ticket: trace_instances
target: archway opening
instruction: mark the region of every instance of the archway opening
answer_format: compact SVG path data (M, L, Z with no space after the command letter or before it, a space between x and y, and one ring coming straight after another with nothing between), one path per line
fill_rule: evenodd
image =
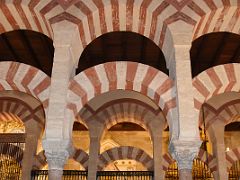
M44 131L45 119L44 109L41 102L37 99L30 95L19 91L1 91L0 96L0 147L0 151L1 155L0 160L3 164L7 164L12 163L11 158L13 158L17 164L9 166L0 166L4 169L0 169L1 173L12 173L7 168L17 168L14 171L17 177L16 179L22 178L26 180L26 172L30 173L34 164L34 158L38 151L42 150L41 143L41 137Z
M151 136L148 130L144 129L145 128L135 123L129 122L122 122L116 124L105 131L104 135L101 140L101 144L100 153L113 148L121 146L130 146L139 148L143 150L150 155L153 156L153 152Z
M88 152L89 148L90 141L89 137L89 133L88 129L83 123L78 120L74 122L73 127L72 138L73 144L76 149L81 149L87 152ZM78 119L80 119L79 115L77 118Z
M230 123L225 126L224 139L226 155L226 157L227 165L231 164L230 168L228 165L228 169L228 179L230 180L239 179L240 177L240 159L238 155L239 155L240 151L240 142L239 138L240 134L240 126L239 117L238 117L235 122ZM238 116L240 115L239 113Z
M239 148L240 146L240 138L239 140L240 134L240 122L233 122L229 124L228 123L225 127L224 138L226 153L227 152L236 148Z
M231 149L237 147L240 142L236 143L237 139L233 138L238 134L239 128L239 121L240 98L240 94L237 92L226 92L216 95L215 95L203 104L200 113L199 117L200 133L203 141L206 141L207 145L208 152L213 153L213 146L216 141L225 141L225 149L229 151Z

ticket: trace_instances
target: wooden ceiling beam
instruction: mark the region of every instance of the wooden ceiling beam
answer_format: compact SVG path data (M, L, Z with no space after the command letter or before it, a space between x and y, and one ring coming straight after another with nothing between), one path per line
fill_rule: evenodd
M152 41L143 36L137 35L133 33L129 32L113 32L96 39L86 47L79 61L78 66L77 73L85 69L86 65L93 66L98 64L115 60L116 61L122 61L131 60L137 62L146 64L162 71L168 74L168 70L166 67L166 63L163 55L159 47L155 45ZM91 63L87 64L88 60L87 55L92 56ZM147 59L147 53L150 53L149 57L152 59ZM101 60L96 56L103 56Z
M145 38L143 35L141 38L141 48L140 57L139 61L142 62L144 62L144 60L148 61L144 58L146 58L146 45L147 41L146 43Z
M162 51L160 50L158 54L158 59L157 57L158 61L159 62L161 62L162 56ZM156 66L158 69L162 69L161 68L160 65L161 67L160 63L158 63L157 62ZM167 74L168 72L168 68L166 68L166 72L162 71ZM165 63L166 66L166 63L165 56L163 55Z
M49 56L50 57L54 57L54 47L52 52L51 46L49 46L49 43L47 39L48 38L46 38L41 35L42 36L39 36L42 42L45 46L43 47L47 47L44 49L46 49ZM52 60L53 62L53 59Z
M193 77L197 75L199 69L198 64L199 58L202 51L201 51L203 48L207 39L206 36L202 36L204 37L201 37L201 41L198 47L197 48L197 52L195 56L196 57L191 57L195 60L193 61L191 58L191 63L192 75Z
M223 49L224 49L227 42L228 36L229 34L228 33L224 33L219 44L218 43L218 48L216 50L210 63L209 62L210 66L211 67L215 65L215 64L219 64L218 61L220 56L221 56Z
M101 44L103 52L102 50L102 52L104 60L107 60L107 48L108 48L105 42L106 42L106 39L105 38L101 38Z
M234 63L235 62L239 63L240 61L240 41L239 44L233 54L232 58L230 59L230 63Z
M123 32L121 35L121 53L122 51L121 55L122 53L121 58L122 61L126 61L127 57L127 50L126 52L127 48L126 44L127 40L127 34L126 36Z
M2 34L0 37L4 40L2 41L7 48L8 48L11 53L11 54L15 61L22 63L23 63L23 62L15 51L8 38L6 35L7 34Z
M30 42L24 31L19 31L19 37L20 37L22 41L21 41L28 50L28 51L31 56L33 60L30 60L34 63L32 64L35 64L38 69L44 70L33 48L34 47L32 47Z

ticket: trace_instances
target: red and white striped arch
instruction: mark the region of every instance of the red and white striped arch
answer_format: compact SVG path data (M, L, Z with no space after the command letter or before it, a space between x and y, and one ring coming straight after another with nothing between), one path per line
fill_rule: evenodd
M233 165L235 162L240 160L240 147L233 149L227 152L226 153L227 167L229 171L230 169Z
M45 121L44 114L42 107L43 106L38 106L34 109L32 109L30 105L24 101L20 99L9 97L0 97L0 117L5 119L9 119L10 122L13 117L11 117L11 114L16 115L19 119L20 117L21 121L25 123L29 121L29 120L33 120L37 122L40 126L43 129L45 125Z
M129 122L137 124L146 129L151 131L151 129L149 129L149 125L153 120L157 120L161 121L161 119L158 119L154 118L162 112L160 109L155 109L149 105L139 100L135 99L128 98L124 98L122 99L118 99L110 101L102 105L101 107L96 110L91 109L91 107L87 106L85 106L81 109L80 114L82 120L86 122L87 125L92 120L93 120L92 116L97 116L98 118L97 119L103 123L106 128L107 129L111 129L110 128L118 123L127 122ZM165 119L162 119L162 123L166 124L165 123Z
M209 32L220 31L229 31L239 33L239 8L239 2L232 0L214 0L202 1L196 0L179 2L176 0L171 1L165 0L133 0L121 1L113 0L109 1L99 0L66 1L58 0L52 0L38 1L40 0L18 1L11 1L1 2L0 11L1 24L0 25L0 33L6 32L16 29L26 29L40 32L52 38L51 24L66 20L78 25L81 42L82 50L92 41L97 37L105 33L115 31L132 31L143 35L154 41L164 52L166 60L170 59L173 52L168 50L173 48L173 42L171 37L171 33L168 28L168 25L179 20L181 20L195 27L194 35L194 39Z
M172 113L176 113L176 106L175 87L173 81L165 74L152 67L142 64L134 62L123 62L120 61L116 62L111 62L98 65L90 68L82 72L76 76L71 81L69 85L68 98L68 104L67 106L68 110L76 116L82 107L89 101L96 96L106 92L115 90L119 89L136 91L151 98L163 111L164 115L166 115L169 123L171 120Z
M172 15L178 11L168 2L161 0L129 0L125 1L113 0L109 1L101 0L83 0L81 1L76 1L69 6L66 12L59 13L55 16L50 18L50 22L53 24L61 21L66 20L78 25L80 35L81 43L81 47L82 51L88 44L98 37L106 33L116 31L129 31L138 33L152 40L162 49L165 56L166 60L170 59L173 52L173 43L171 33L167 27L168 19Z
M0 6L0 20L1 18L0 27L0 33L2 33L14 30L23 29L31 30L42 33L49 37L52 37L52 32L50 24L46 17L48 14L45 13L44 8L50 1L51 0L43 0L45 1L34 0L26 1L22 0L18 1L16 0L12 0L14 1L1 1Z
M117 161L115 160L130 159L135 160L143 164L149 171L153 170L153 159L147 153L140 149L135 147L127 146L120 146L122 147L118 147L110 149L106 151L99 155L98 168L98 170L103 170L106 166L112 162Z
M219 122L217 121L221 121L226 125L233 122L238 121L240 121L240 101L239 99L235 99L237 100L234 100L227 102L217 109L216 109L208 104L205 104L204 106L205 114L205 118L206 128L210 127L213 124ZM200 124L202 124L202 120L201 119Z
M145 122L144 121L140 116L139 112L136 111L142 111L141 107L140 107L137 105L132 105L131 103L122 103L124 104L117 104L107 107L101 111L96 114L97 119L104 125L106 129L110 129L113 126L119 123L128 122L134 123L144 128L144 129L148 129ZM90 121L86 123L88 124L89 123L94 119L91 118L92 116L85 120ZM125 108L129 108L129 109L127 109ZM129 105L129 104L130 104L130 108Z
M194 95L194 104L197 111L200 111L202 104L212 97L213 96L226 92L239 92L240 90L240 64L234 63L232 64L226 64L217 66L210 68L205 71L201 73L193 79Z
M45 110L46 111L48 104L49 93L50 79L46 74L36 68L33 67L28 65L16 62L6 61L8 62L0 62L0 91L9 90L14 90L26 93L31 95L40 100L41 104L42 103Z
M240 5L239 1L235 0L206 0L202 1L196 0L192 0L187 2L182 7L181 11L183 14L188 16L192 18L192 20L196 22L194 25L193 38L194 40L202 35L213 32L226 31L235 33L239 34L240 30L240 17L239 19L240 8L239 10Z
M195 29L193 37L194 40L202 35L213 32L224 32L224 31L240 34L240 8L236 6L228 7L230 6L214 10L208 13L202 17L196 26Z
M80 163L84 168L86 171L88 168L88 162L89 156L84 150L80 149L76 149L72 158L76 161Z
M236 100L234 100L227 103L220 107L218 111L219 111L219 115L223 120L224 118L225 125L226 125L233 122L238 121L240 121L240 100L238 99Z

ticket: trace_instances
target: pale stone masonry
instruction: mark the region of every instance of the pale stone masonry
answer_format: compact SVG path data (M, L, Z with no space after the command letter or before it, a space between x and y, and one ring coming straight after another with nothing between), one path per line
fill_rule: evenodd
M191 71L190 49L193 41L203 35L213 32L228 32L240 34L240 0L81 0L33 0L11 1L6 0L0 3L0 33L21 29L32 30L44 34L53 40L54 54L52 76L48 77L45 73L31 66L15 62L0 62L0 90L4 92L8 90L20 91L39 100L41 105L37 108L31 109L26 105L31 104L29 100L24 100L26 108L32 114L26 118L22 116L21 118L27 128L26 147L22 164L24 180L30 179L30 171L33 166L43 167L47 160L50 180L60 180L65 164L70 157L83 164L88 170L88 180L95 180L97 171L103 169L111 162L118 159L134 159L140 162L149 170L153 170L155 175L154 180L163 180L166 169L175 160L177 161L181 180L189 180L193 176L191 171L193 159L197 157L208 165L216 180L227 180L227 169L235 162L240 159L240 151L239 147L229 152L225 153L224 134L224 128L228 123L239 120L240 102L235 99L219 108L209 106L206 115L206 129L213 148L212 155L199 149L201 144L199 132L199 127L203 125L201 114L202 105L212 98L221 94L240 91L240 64L234 63L214 66L192 78ZM154 42L163 52L169 72L169 76L152 67L135 62L125 62L115 61L94 66L78 74L74 74L79 58L87 45L100 36L115 31L128 31L137 33L146 37ZM125 122L123 118L116 119L122 113L130 118L133 122L147 129L150 133L153 154L150 155L138 147L124 146L100 153L101 146L100 142L105 130L118 123ZM88 103L95 98L100 97L104 94L118 90L139 92L139 98L135 98L135 106L128 109L127 105L123 105L118 109L119 113L106 115L107 107L101 111L94 111L98 108L87 109ZM74 147L72 139L72 131L73 123L80 114L85 124L88 128L90 143L89 153ZM169 155L163 154L163 143L162 132L167 123L169 127ZM45 158L43 152L36 154L37 146L40 132L45 129L42 142L45 153ZM9 107L3 111L16 114L17 110L12 110L14 105L10 103ZM134 99L134 95L125 96L130 99ZM28 129L29 125L34 126L34 130ZM109 97L109 102L117 100ZM208 161L204 160L204 155L208 156ZM44 116L46 121L41 122ZM151 104L147 99L151 98Z

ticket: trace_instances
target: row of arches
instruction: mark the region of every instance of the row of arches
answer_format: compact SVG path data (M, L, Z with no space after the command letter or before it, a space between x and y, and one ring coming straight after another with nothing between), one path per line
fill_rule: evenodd
M102 1L82 1L78 2L51 1L40 2L35 0L27 2L6 2L1 4L2 19L1 26L1 33L19 29L27 29L42 33L51 38L53 37L53 33L54 25L65 20L77 25L79 32L78 47L81 53L88 44L98 37L109 32L116 31L129 31L138 33L152 40L158 46L162 49L166 59L168 67L173 51L168 49L174 49L173 45L175 30L170 26L180 20L191 26L194 32L190 32L190 38L195 39L203 35L212 32L227 31L239 34L239 29L238 12L239 10L237 1L233 1L213 0L199 3L198 1L188 1L181 3L177 1L149 1L145 0L141 1L114 1L108 2Z
M76 114L86 102L98 94L106 92L110 90L119 89L123 89L137 91L144 93L152 98L162 109L166 116L170 110L175 107L174 103L175 99L171 92L175 92L174 88L173 81L162 73L150 67L132 62L128 63L122 62L107 63L105 73L101 65L89 69L85 72L81 73L74 79L70 82L69 89L69 99L68 108ZM238 92L239 90L237 70L239 65L237 64L230 64L228 65L222 65L212 68L207 71L202 73L197 77L193 79L193 86L195 89L196 100L195 98L195 107L198 111L203 102L207 100L212 96L226 92L234 91ZM48 94L50 82L49 78L41 72L35 69L34 71L38 71L34 77L26 83L25 80L29 75L33 68L27 65L11 62L2 63L1 65L5 71L2 71L2 90L16 90L32 94L35 97L41 100L45 109L47 108L48 100ZM118 77L117 71L125 72L126 79L119 79ZM134 77L128 77L127 72L132 70L134 67L136 73ZM108 71L107 68L115 67L115 74L107 75ZM13 78L16 76L21 76L20 72L24 72L21 77L23 80L19 82ZM102 73L97 71L102 71L106 74L105 78L96 75ZM210 81L214 86L210 89L212 87L205 84ZM224 82L220 77L224 75L226 77ZM140 69L143 69L146 73L136 74L141 72ZM91 73L95 74L98 79L94 79ZM82 83L86 83L88 81L89 86L81 85ZM154 82L162 82L155 87ZM8 72L12 74L10 80ZM210 72L214 72L215 76L212 76ZM109 77L114 78L106 81ZM11 70L16 67L15 72ZM214 81L217 77L218 82ZM148 81L150 76L152 80ZM84 77L86 81L82 81ZM147 81L143 81L145 77Z
M194 105L200 127L208 131L210 137L216 137L214 125L222 121L227 122L238 121L238 105L234 104L222 107L222 111L215 107L202 110L213 97L230 92L239 92L239 21L239 1L214 0L201 2L196 0L179 2L163 0L103 1L54 1L50 0L42 1L32 0L28 1L7 1L0 4L1 17L0 32L5 48L14 55L8 56L0 53L0 58L7 62L0 62L0 87L3 92L11 90L18 91L28 94L40 101L38 106L29 110L20 107L27 105L9 96L2 99L0 109L4 112L15 114L21 118L24 123L32 122L37 123L37 127L43 133L44 126L46 126L45 137L51 136L72 139L72 130L74 126L74 121L80 121L89 131L89 136L99 138L114 125L132 121L148 131L153 142L159 142L158 135L169 125L170 136L178 137L179 129L178 115L179 101L176 83L174 63L180 60L174 54L180 42L185 42L187 46L193 45L190 50L192 75L190 83L193 87ZM30 56L37 61L25 61L18 58L18 53L14 52L13 44L20 47L17 41L8 42L12 38L6 33L15 29L21 37L25 39L23 44L31 51ZM59 29L67 32L65 39L74 39L71 43L71 56L74 64L66 70L62 67L68 64L62 62L60 57L61 41ZM43 33L46 37L40 37L36 42L45 42L38 47L48 44L49 59L46 63L38 62L45 49L34 51L29 40L33 38L28 36L23 29ZM122 146L125 150L138 153L132 153L132 157L146 163L149 170L154 169L152 160L142 150ZM129 93L133 91L151 99L147 100L142 97L133 98L138 95L126 96L125 99L115 94L115 102L109 100L110 93L120 90ZM73 156L86 167L88 161L92 164L91 159L87 158L87 153L79 149ZM108 149L100 158L99 170L108 162L106 158L116 160L113 154L117 148L112 151ZM44 152L36 156L35 165L44 164ZM209 43L212 50L212 54L203 48ZM70 33L70 26L74 27L75 36ZM209 167L212 171L218 168L216 164ZM53 59L53 49L51 38L54 42L55 54ZM134 53L130 56L126 50L130 48ZM72 71L66 79L63 74ZM229 153L225 157L232 162ZM204 119L200 114L206 110ZM233 157L239 153L234 149ZM100 127L95 131L91 130L96 126ZM60 118L59 123L53 118ZM31 126L27 132L33 131ZM225 44L217 47L218 43ZM231 45L224 45L231 41ZM216 158L211 156L207 160ZM59 132L53 129L60 128ZM206 60L209 55L210 62ZM65 128L60 127L61 122ZM52 116L56 113L60 116ZM219 118L211 118L215 115ZM60 86L65 83L66 87ZM55 112L52 107L56 106ZM115 44L110 44L115 40ZM152 53L154 57L148 55Z

